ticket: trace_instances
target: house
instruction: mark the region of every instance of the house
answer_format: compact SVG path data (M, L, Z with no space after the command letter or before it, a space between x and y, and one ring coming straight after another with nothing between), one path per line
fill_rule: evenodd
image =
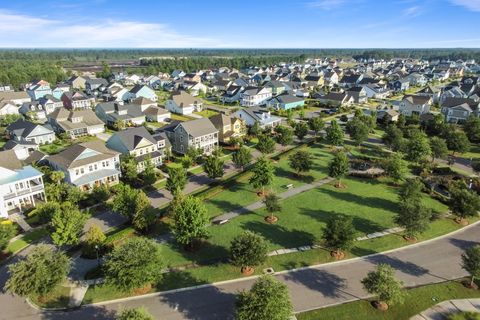
M44 186L41 172L29 165L23 166L21 162L16 156L13 150L0 151L0 217L8 218L9 213L16 211L21 211L33 207L40 201L46 202Z
M418 115L424 114L430 112L430 108L433 102L432 98L428 96L412 95L405 95L399 105L399 112L406 116L411 116L415 114Z
M27 119L35 121L40 121L44 122L47 118L47 114L45 110L44 106L37 101L32 101L34 102L24 103L18 110L18 112L24 116Z
M129 104L124 105L123 103L115 102L106 102L104 103L100 103L96 106L95 111L96 115L106 124L111 127L115 125L118 122L123 122L127 126L137 126L142 125L145 121L145 116L142 112L137 105Z
M55 132L60 134L65 133L73 139L87 135L94 135L105 131L104 123L99 119L93 111L89 109L81 110L69 110L61 108L63 109L58 109L48 116L48 120Z
M73 76L67 80L66 83L70 85L73 89L77 89L82 90L86 88L86 82L88 78L80 76Z
M19 113L19 107L9 100L0 100L0 116L11 115L18 115Z
M356 87L352 87L346 90L346 93L354 99L354 103L358 103L362 104L363 103L367 103L368 99L366 91L364 87L360 86L354 86Z
M5 130L6 135L9 139L13 139L17 141L22 141L33 142L37 144L52 143L56 139L55 134L51 126L47 124L43 125L34 123L20 119L10 124Z
M392 122L397 122L400 114L396 111L392 109L387 109L389 110L381 110L377 111L377 121L380 121L386 124Z
M154 122L164 122L168 121L169 120L166 120L171 118L171 113L165 109L155 106L151 106L144 111L145 116L147 121Z
M137 164L137 171L141 172L145 169L148 158L155 167L162 165L165 152L166 147L167 149L166 139L156 139L147 131L145 127L141 126L136 128L130 128L113 134L106 142L106 146L111 149L119 152L123 155L130 155L134 157Z
M12 150L14 151L17 158L22 161L27 159L34 152L38 151L39 147L39 145L34 142L25 141L9 140L8 140L3 147L3 150Z
M348 88L353 87L358 85L363 78L363 74L355 74L351 75L346 75L339 81L339 85L345 88Z
M428 86L420 90L415 93L417 95L428 96L432 98L434 104L439 102L441 93L440 90L435 88L435 87Z
M270 88L264 87L247 87L241 94L241 105L246 107L257 106L265 105L268 100L272 97L272 92Z
M186 81L185 79L184 81L180 83L180 87L184 90L188 90L189 93L193 96L197 96L201 93L205 94L208 90L208 87L204 84L200 82Z
M174 122L167 126L161 129L167 136L172 146L172 150L180 154L185 154L189 148L201 149L203 154L208 155L212 153L218 146L218 132L219 132L208 118L202 118L183 122Z
M44 108L46 115L47 115L51 113L57 109L63 107L63 101L60 100L56 98L52 95L47 95L44 97L39 99L38 101Z
M282 118L271 115L270 111L263 108L257 107L251 107L249 108L245 108L239 110L232 115L239 118L244 121L247 126L250 127L257 123L258 123L261 128L272 128L276 126L281 124Z
M295 96L286 92L284 93L276 96L271 99L267 102L267 106L272 107L277 110L286 110L293 109L299 107L303 107L305 104L305 99L301 97Z
M226 90L220 97L220 100L224 103L233 103L240 100L241 98L241 94L244 88L245 87L234 85L230 85Z
M85 83L85 89L87 94L92 95L97 95L99 91L102 91L108 87L108 82L106 79L100 78L88 78Z
M114 85L110 85L107 89L108 101L112 101L121 102L129 100L131 96L129 90L118 84Z
M123 83L126 85L135 85L140 83L141 81L141 77L139 75L133 74L131 75L129 75L124 78Z
M335 106L350 105L354 103L354 98L346 93L344 92L330 92L322 96L317 97L317 100L322 103L328 105Z
M50 156L45 159L47 163L51 166L53 170L64 172L66 182L78 187L84 191L88 191L92 190L94 186L106 185L110 186L118 183L121 172L119 171L120 165L119 152L107 148L102 141L92 141L79 144L75 144L69 147L57 154Z
M65 93L70 91L70 86L67 84L58 84L52 91L52 96L56 98L57 99L61 99L62 95Z
M143 97L139 97L131 101L131 104L136 105L137 105L142 112L151 107L156 107L157 105L157 103L156 102L149 99Z
M218 131L218 136L219 142L224 143L228 143L232 137L237 138L243 137L246 133L246 126L244 121L236 117L234 117L219 113L221 114L212 115L209 119Z
M30 96L32 100L38 100L38 99L43 97L46 95L51 95L52 91L48 82L44 80L40 80L35 82L27 88L27 92L29 96Z
M409 82L411 86L422 86L426 85L428 81L426 77L424 75L417 73L412 73L407 76L406 77L406 78Z
M130 99L135 99L141 97L151 100L155 102L158 100L158 97L153 89L145 85L136 84L130 91Z
M17 106L21 106L22 104L26 102L30 102L32 100L28 93L23 91L16 92L14 91L0 91L0 102L9 102Z
M279 81L270 81L265 84L265 87L270 88L272 92L272 95L277 95L281 94L287 90L285 82Z
M410 83L408 79L400 79L391 83L391 86L394 91L401 92L408 90L410 86Z
M203 106L203 102L200 98L196 98L184 91L181 91L172 93L171 97L166 101L165 106L167 110L173 113L181 114L186 115L191 114L195 111L201 111Z
M326 83L331 86L338 84L339 80L339 78L338 74L334 71L327 71L324 75L324 79L325 83Z
M85 94L81 92L65 92L61 97L64 107L70 110L75 110L91 108L92 106L95 102L95 98L90 96L90 97Z
M466 121L470 116L474 116L478 117L480 109L480 102L467 98L447 98L441 105L441 111L445 116L446 122L457 123L461 123Z

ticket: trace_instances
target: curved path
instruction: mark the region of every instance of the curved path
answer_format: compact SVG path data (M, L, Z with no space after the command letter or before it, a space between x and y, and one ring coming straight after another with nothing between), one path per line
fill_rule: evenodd
M397 270L397 276L404 281L406 286L413 286L455 279L466 275L460 266L460 256L464 249L480 241L480 223L479 223L444 237L385 253L312 267L278 273L274 276L288 285L296 312L304 311L367 297L361 286L360 281L377 263L388 263ZM112 319L116 310L144 305L157 319L231 319L235 294L238 290L248 289L255 279L244 279L195 289L152 295L91 306L87 306L67 313L63 312L42 313L31 308L23 299L4 294L0 295L1 319ZM5 268L1 268L2 283L5 276Z

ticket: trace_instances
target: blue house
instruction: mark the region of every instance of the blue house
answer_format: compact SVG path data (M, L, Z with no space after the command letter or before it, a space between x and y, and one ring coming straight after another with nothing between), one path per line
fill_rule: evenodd
M158 98L154 90L149 87L145 85L141 85L137 84L130 91L130 95L131 99L135 99L141 97L148 99L155 102L159 99Z
M301 107L305 105L305 99L288 93L285 93L274 97L267 102L267 106L272 107L277 110L286 110L293 109L299 107Z
M63 94L63 93L71 91L70 90L70 86L65 84L60 84L52 90L52 94L55 98L60 100Z
M46 96L47 95L52 94L52 91L48 82L44 80L40 80L35 82L27 89L27 93L28 93L32 100L37 100Z

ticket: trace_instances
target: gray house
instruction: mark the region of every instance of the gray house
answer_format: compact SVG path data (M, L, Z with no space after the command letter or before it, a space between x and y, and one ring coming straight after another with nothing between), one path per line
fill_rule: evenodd
M100 103L96 106L95 111L96 115L105 123L110 126L112 126L117 122L122 122L130 126L137 126L142 125L145 121L145 116L142 112L138 105L128 104L124 105L120 103L116 102L106 102L104 103Z
M172 150L180 154L185 154L190 147L203 150L203 154L211 154L218 145L218 131L208 118L202 118L184 122L173 122L168 126L161 129L165 132L172 146Z
M47 124L46 125L42 125L23 120L18 120L10 124L6 129L6 133L9 138L18 141L22 141L33 142L37 144L50 143L54 141L56 137L54 132L51 126Z

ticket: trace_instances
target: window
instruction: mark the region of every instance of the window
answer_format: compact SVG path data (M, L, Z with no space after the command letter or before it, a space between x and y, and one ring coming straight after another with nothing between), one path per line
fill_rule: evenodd
M79 170L77 169L76 168L75 175L79 175Z
M89 171L93 171L93 166L91 165L89 165Z
M84 168L81 168L80 170L81 174L84 174Z
M98 170L97 164L94 164L95 171L96 170Z

